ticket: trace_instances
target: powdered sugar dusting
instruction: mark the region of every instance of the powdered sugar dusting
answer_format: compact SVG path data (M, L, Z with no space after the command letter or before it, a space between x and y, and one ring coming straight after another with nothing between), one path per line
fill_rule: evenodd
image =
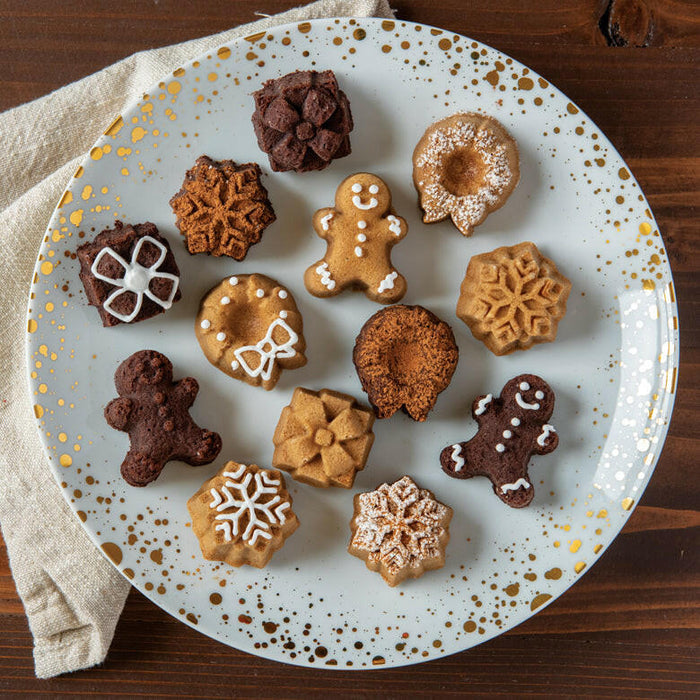
M497 207L505 191L512 186L515 175L510 168L508 149L511 145L505 142L490 130L487 123L477 127L469 121L459 121L446 126L434 125L432 131L415 159L415 167L420 170L421 206L425 212L424 221L430 223L451 216L456 226L466 235L470 234L472 228L483 220L490 210ZM458 195L449 191L442 182L445 167L451 155L461 150L471 151L482 161L484 168L481 182L474 193L466 195Z
M420 489L409 477L405 476L393 484L382 484L376 491L360 494L358 511L355 517L356 528L350 545L368 552L368 561L379 562L391 576L408 567L414 569L420 568L428 560L444 556L444 546L441 541L446 535L445 525L451 514L450 509L434 499L429 491Z

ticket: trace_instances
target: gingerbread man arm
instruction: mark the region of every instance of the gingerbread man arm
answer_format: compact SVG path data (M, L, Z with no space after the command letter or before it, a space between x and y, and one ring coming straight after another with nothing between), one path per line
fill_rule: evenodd
M176 383L174 389L174 395L177 400L182 400L186 408L188 408L193 405L199 390L199 385L196 379L192 377L186 377Z
M407 234L408 228L407 222L403 218L398 216L392 212L385 217L385 220L387 224L387 231L385 235L388 235L389 240L397 242L404 238Z
M465 441L447 446L441 451L440 458L440 463L443 471L451 477L463 479L470 478L477 475L468 457L469 453L469 441Z
M339 215L336 209L329 207L317 210L313 217L313 226L315 231L320 238L326 239L330 232L334 218Z
M133 400L125 397L119 397L109 402L104 411L104 415L107 422L110 426L117 430L124 431L128 431L129 422L134 406Z
M485 416L491 413L495 410L493 394L488 394L477 396L472 403L472 417L480 424L481 420L483 420Z
M544 424L534 442L534 452L539 455L549 454L557 448L559 441L555 428L549 424Z

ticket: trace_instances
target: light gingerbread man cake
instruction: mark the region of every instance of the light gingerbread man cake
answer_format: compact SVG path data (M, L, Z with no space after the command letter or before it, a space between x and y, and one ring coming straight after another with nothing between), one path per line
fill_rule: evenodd
M345 179L336 190L335 206L318 210L313 217L313 224L316 234L328 242L325 256L307 269L304 278L306 288L313 295L319 297L335 296L347 288L362 290L369 299L382 304L394 303L404 296L407 286L405 278L392 266L390 249L405 236L409 227L404 219L396 215L391 203L391 191L382 179L370 173L357 173Z

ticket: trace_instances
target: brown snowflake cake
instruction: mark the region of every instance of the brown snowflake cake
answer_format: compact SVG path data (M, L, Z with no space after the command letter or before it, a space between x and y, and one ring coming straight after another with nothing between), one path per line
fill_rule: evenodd
M273 171L290 171L303 172L325 169L333 159L349 155L351 151L349 134L354 127L349 102L344 92L339 89L334 73L327 70L322 72L312 71L297 71L266 82L261 89L254 93L255 109L252 120L259 147L268 155Z
M348 549L349 553L364 560L369 569L379 572L387 583L393 588L407 578L419 578L425 571L441 568L445 562L445 549L449 539L449 524L453 513L452 509L436 500L430 491L419 488L407 475L392 484L383 484L374 491L358 494L354 498L355 511L350 524L352 534Z
M481 224L488 214L503 205L519 181L519 158L517 144L503 126L495 118L475 113L458 113L432 124L416 146L413 156L413 180L419 194L424 223L436 223L449 217L464 236L472 236L474 226Z
M543 256L533 242L524 242L514 246L500 248L471 258L462 284L456 311L458 317L468 325L474 337L480 340L496 355L506 355L518 350L525 350L536 344L555 340L559 322L566 313L566 302L571 289L571 282L559 272L553 261Z
M229 256L239 261L245 258L250 247L260 241L263 232L276 218L265 187L261 184L261 169L256 163L237 164L231 160L216 161L206 156L201 156L186 174L181 190L171 198L170 204L177 217L176 224L185 238L185 244L190 254L207 253L216 256Z
M275 449L272 461L273 466L289 472L295 480L321 487L335 486L349 488L353 485L356 472L363 469L374 440L372 429L374 415L371 410L362 406L351 396L326 389L317 392L302 388L296 388L290 404L283 409L273 439Z
M292 498L286 489L284 479L279 471L262 469L255 465L246 465L230 461L212 478L205 482L199 490L188 500L187 505L192 521L192 528L199 541L203 556L208 560L221 561L235 567L247 564L260 568L267 564L275 551L279 550L286 539L298 528L299 522L292 509Z

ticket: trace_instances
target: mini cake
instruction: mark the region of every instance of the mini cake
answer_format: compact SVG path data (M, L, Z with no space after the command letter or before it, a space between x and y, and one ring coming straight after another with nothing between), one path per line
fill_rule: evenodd
M534 243L526 242L513 246L500 248L471 258L462 284L456 310L457 315L470 329L475 338L482 341L495 355L505 355L517 350L525 350L536 344L555 340L559 322L566 313L566 303L571 287L570 281L558 272L555 264L540 253Z
M492 117L474 113L458 113L432 124L418 143L413 153L413 180L418 193L425 223L435 223L449 217L464 236L471 236L474 230L489 214L503 205L519 181L519 158L517 144L500 123Z
M230 276L209 291L202 300L195 324L196 336L207 359L220 370L235 378L269 390L275 386L283 369L295 369L306 364L302 317L290 292L273 279L260 274Z
M208 464L218 456L222 445L220 436L214 432L200 428L188 413L200 389L197 382L192 376L173 382L172 362L164 355L152 350L142 350L132 355L121 363L115 374L115 384L119 397L109 402L104 411L106 421L112 428L129 433L130 448L121 466L121 475L131 486L144 486L157 478L168 461L179 460L193 466Z
M420 306L395 305L378 311L364 325L355 342L353 358L362 386L379 418L388 418L401 408L415 421L424 421L436 402L438 394L448 386L457 365L459 353L451 327L428 310Z
M484 475L491 480L495 494L506 504L515 508L526 507L534 498L534 489L528 474L528 462L533 454L544 455L553 451L558 445L558 436L554 427L548 422L553 412L555 400L554 392L544 380L533 374L523 374L512 379L504 386L500 397L494 398L492 394L477 396L472 405L472 414L479 427L477 434L469 441L452 444L441 450L440 461L443 471L452 477L463 479Z
M364 560L369 569L379 572L387 583L393 588L407 578L418 578L428 570L441 568L445 562L445 549L449 540L449 525L452 515L452 509L436 500L430 491L420 488L407 476L392 484L383 484L374 491L354 495L354 514L349 526L352 533L348 549L349 553Z
M356 473L364 468L374 439L372 428L374 417L372 411L358 404L352 396L324 389L318 392L298 387L294 392L291 403L283 409L273 437L275 448L272 465L290 473L293 479L319 487L337 486L349 489L353 485Z
M322 72L312 71L297 71L266 82L261 89L254 93L255 109L252 120L259 147L268 155L273 171L289 171L303 172L325 169L333 159L349 155L351 151L349 135L354 126L348 100L344 92L339 89L334 73L327 70Z
M114 229L105 229L91 242L83 243L76 251L81 268L79 275L84 287L89 304L97 308L104 327L145 320L170 309L173 303L181 298L179 286L179 270L167 240L159 234L157 227L149 222L133 225L116 221Z
M316 297L326 297L338 294L348 287L362 290L370 300L385 304L394 303L402 298L406 290L406 279L393 268L390 257L392 247L406 236L408 228L405 220L397 216L391 205L391 193L382 179L369 173L357 173L346 178L337 189L334 207L318 210L313 217L313 224L316 234L327 241L326 255L307 269L304 279L307 290Z
M187 505L192 521L192 530L198 538L202 554L207 560L222 561L236 568L246 564L259 568L264 567L270 560L273 554L283 546L285 540L297 529L299 522L292 509L292 498L286 489L284 478L279 471L261 469L256 465L246 465L230 461L212 478L205 482L199 490L188 500Z
M207 253L217 256L229 256L239 261L245 258L250 247L260 241L264 230L276 219L266 188L261 184L261 168L255 163L237 164L231 160L215 161L207 156L201 156L186 174L181 190L171 198L170 204L177 217L176 225L184 236L187 249L190 254Z

